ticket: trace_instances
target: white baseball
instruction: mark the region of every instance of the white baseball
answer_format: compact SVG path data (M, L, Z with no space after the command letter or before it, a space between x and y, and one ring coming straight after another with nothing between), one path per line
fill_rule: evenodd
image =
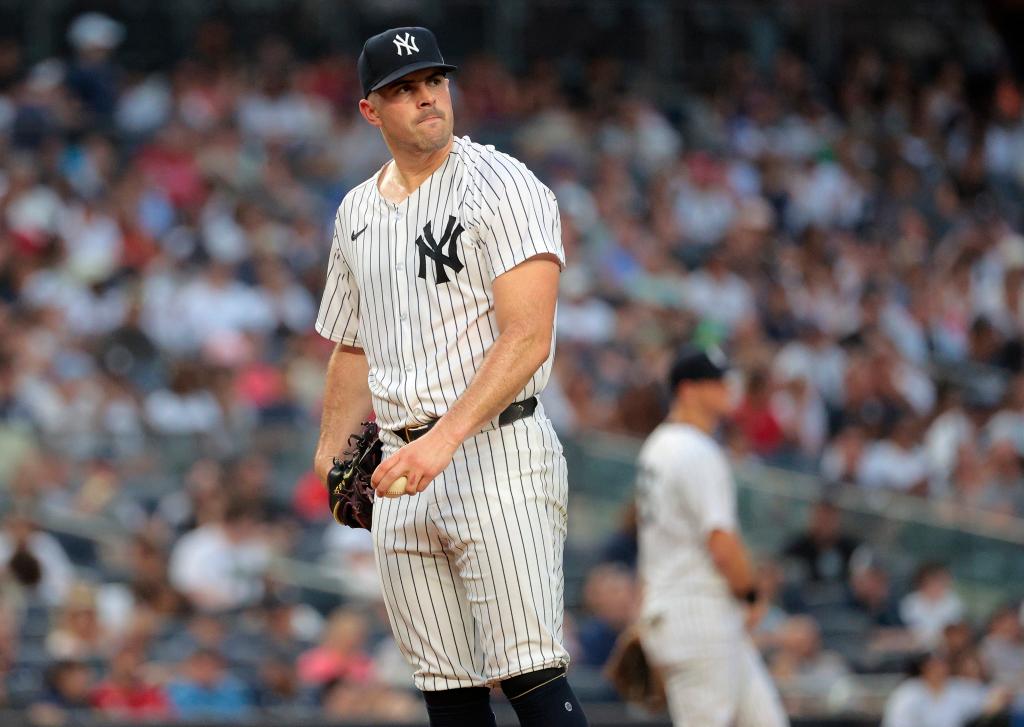
M406 494L406 489L408 482L408 478L404 475L397 478L392 484L384 496L391 498L399 497Z

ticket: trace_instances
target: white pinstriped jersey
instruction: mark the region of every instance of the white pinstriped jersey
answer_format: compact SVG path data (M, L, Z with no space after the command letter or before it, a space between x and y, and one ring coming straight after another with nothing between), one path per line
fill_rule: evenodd
M364 350L369 364L369 385L378 422L385 430L418 425L443 415L468 386L498 334L492 288L493 279L536 254L551 253L564 265L559 215L554 195L521 162L492 148L456 136L447 160L405 200L397 205L383 198L377 186L379 172L346 195L338 210L325 289L315 326L320 335ZM554 346L551 355L514 399L522 400L541 392L549 378Z
M740 611L726 581L716 567L707 548L707 538L714 529L737 532L736 493L728 462L715 440L690 424L663 423L649 436L640 453L636 495L639 521L639 570L644 592L643 614L650 616L672 612L676 618L692 618L691 636L704 635L715 638L734 634L740 625Z

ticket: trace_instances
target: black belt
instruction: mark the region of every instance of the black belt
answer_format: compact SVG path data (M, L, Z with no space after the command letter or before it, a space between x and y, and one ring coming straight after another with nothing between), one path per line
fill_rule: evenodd
M519 402L514 402L501 412L498 417L498 426L503 426L533 415L539 402L535 396ZM416 427L406 427L396 430L389 430L407 443L414 441L430 431L438 420L436 419L426 424Z

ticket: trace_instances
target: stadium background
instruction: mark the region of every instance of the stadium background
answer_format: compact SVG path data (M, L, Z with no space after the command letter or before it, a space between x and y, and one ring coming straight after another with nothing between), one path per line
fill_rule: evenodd
M916 655L936 649L964 682L998 690L1010 712L1024 679L1019 607L1024 590L1024 382L1020 374L1024 308L1022 53L1023 6L1019 2L729 1L281 2L3 2L0 6L0 700L3 724L183 718L272 724L381 723L422 718L383 622L365 539L329 524L309 469L327 346L311 332L334 209L345 191L377 169L387 151L355 112L354 58L363 38L387 26L416 23L433 26L449 59L458 64L456 130L524 158L559 195L570 265L563 284L556 376L544 398L565 439L572 486L566 593L574 679L595 724L624 724L647 717L616 702L599 669L636 601L629 495L635 446L663 413L665 356L681 341L721 342L746 374L747 394L738 418L722 434L740 474L742 520L777 598L757 636L797 724L874 724Z

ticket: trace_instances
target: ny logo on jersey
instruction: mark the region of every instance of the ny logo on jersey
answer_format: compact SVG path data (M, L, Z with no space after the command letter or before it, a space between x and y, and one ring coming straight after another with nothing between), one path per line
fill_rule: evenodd
M456 274L462 270L464 266L458 257L456 244L464 229L454 216L449 215L446 227L440 241L434 240L431 223L427 222L423 229L422 234L415 239L418 250L419 260L418 277L426 281L426 257L434 260L436 284L449 283L449 278L444 268L449 267ZM443 251L446 244L447 252Z
M396 45L397 55L403 55L403 48L406 55L410 55L414 52L419 52L415 37L408 32L406 32L404 38L400 35L396 35L392 42Z

